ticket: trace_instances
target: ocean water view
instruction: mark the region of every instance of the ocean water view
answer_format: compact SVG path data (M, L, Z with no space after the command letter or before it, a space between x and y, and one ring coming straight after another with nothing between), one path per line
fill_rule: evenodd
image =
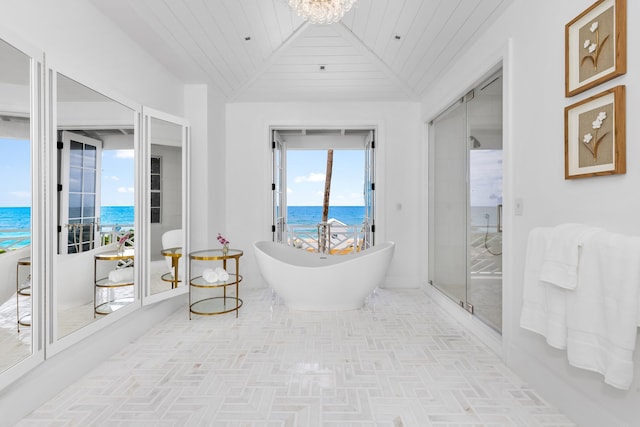
M30 231L25 231L31 228L30 207L0 207L0 247L22 247L30 244ZM310 225L314 226L322 220L322 206L287 206L287 222L291 225ZM134 223L134 206L102 206L100 223L104 225L129 225ZM332 206L329 210L329 219L333 218L347 225L353 225L362 224L364 217L364 206ZM23 230L21 231L7 231L9 230Z
M322 206L287 206L287 223L290 225L315 225L322 221ZM355 225L362 224L365 210L363 206L330 206L328 216L329 219L333 218L347 225Z
M26 229L30 228L30 215L31 209L28 207L0 207L0 230L5 229ZM301 225L312 224L316 224L322 220L322 206L288 206L287 211L289 224L297 224ZM102 206L100 223L105 225L120 224L133 224L134 220L134 206ZM332 206L329 210L329 218L334 218L348 225L361 224L364 217L364 206Z
M0 229L29 229L31 225L30 213L31 211L30 207L0 207Z
M101 206L101 218L100 223L105 225L122 224L134 224L134 206Z
M5 229L26 229L30 228L31 221L30 216L31 211L30 207L0 207L0 230ZM134 220L134 206L101 206L101 224L133 224Z
M30 244L31 212L31 207L0 207L0 248L18 248L26 246ZM100 223L106 225L129 225L134 223L134 206L102 206ZM22 230L20 231L8 231L10 230Z

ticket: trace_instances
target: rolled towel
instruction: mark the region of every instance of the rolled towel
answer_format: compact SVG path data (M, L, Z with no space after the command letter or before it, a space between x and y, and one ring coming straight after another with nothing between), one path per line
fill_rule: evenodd
M217 274L219 282L220 281L227 281L229 278L229 274L222 268L221 267L217 267L215 271Z
M113 270L109 273L108 277L111 282L118 283L122 283L133 282L134 278L134 271L133 267L127 267Z
M219 279L218 274L215 270L208 268L204 270L203 271L202 276L204 280L208 282L209 283L213 283L218 281Z

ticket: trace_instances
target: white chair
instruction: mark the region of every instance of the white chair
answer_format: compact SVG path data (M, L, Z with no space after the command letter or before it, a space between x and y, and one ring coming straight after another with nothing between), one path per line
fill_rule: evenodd
M175 258L171 256L165 256L166 263L169 271L162 276L162 280L172 282L172 287L177 287L178 284L183 276L184 268L183 269L184 264L183 257L178 258L178 278L174 277L174 265L173 263ZM183 248L183 233L182 229L176 229L165 232L162 236L162 245L163 249L177 248Z

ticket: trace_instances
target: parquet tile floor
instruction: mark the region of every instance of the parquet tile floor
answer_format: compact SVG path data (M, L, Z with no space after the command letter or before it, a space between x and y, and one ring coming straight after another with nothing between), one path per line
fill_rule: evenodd
M244 304L237 319L231 314L216 316L194 316L190 322L186 309L177 312L101 364L20 422L18 426L425 426L570 426L575 425L507 368L498 357L440 308L421 290L378 290L361 310L342 312L300 312L288 310L268 289L242 289Z

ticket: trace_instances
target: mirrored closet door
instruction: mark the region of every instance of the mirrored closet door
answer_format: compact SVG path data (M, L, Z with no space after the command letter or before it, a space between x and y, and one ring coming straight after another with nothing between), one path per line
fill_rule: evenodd
M136 175L138 150L137 133L139 114L136 106L100 92L64 74L51 71L49 75L52 95L53 128L49 146L54 170L50 185L55 189L51 227L52 231L51 340L54 344L69 337L68 342L73 342L97 330L94 324L112 321L139 306L137 234L136 201L138 184Z
M0 372L8 372L2 378L10 378L9 368L31 359L33 354L43 359L41 335L42 307L43 254L42 235L45 216L39 215L42 211L41 165L39 153L41 145L41 129L39 125L38 102L42 94L42 69L41 54L28 54L0 38L0 142L0 235Z
M155 110L144 108L143 123L146 159L146 193L145 225L149 238L146 242L147 277L143 303L147 304L186 292L187 264L185 262L187 251L188 222L186 213L188 180L187 156L188 146L188 124L182 119Z

